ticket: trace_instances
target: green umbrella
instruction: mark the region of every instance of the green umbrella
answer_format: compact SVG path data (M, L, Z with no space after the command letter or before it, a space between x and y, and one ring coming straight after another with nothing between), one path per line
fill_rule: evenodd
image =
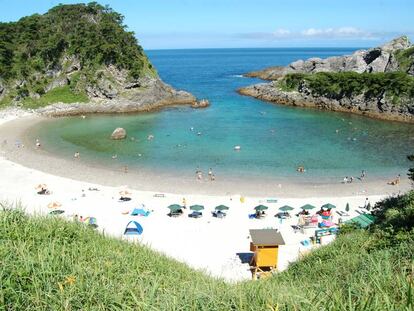
M220 211L229 210L229 207L228 207L224 205L218 205L220 206L216 206L215 209L215 210Z
M204 210L204 206L200 205L192 205L191 207L190 205L190 210L195 211L199 211Z
M302 210L310 210L315 208L316 207L310 204L307 204L301 207Z
M171 212L176 212L182 209L183 207L181 205L177 204L173 204L167 207L169 208Z
M279 210L285 212L293 210L294 208L290 206L286 205L281 207L280 206Z
M329 203L322 205L321 209L322 208L327 209L331 209L336 208L336 206L332 204Z
M49 215L59 215L64 213L64 211L62 210L54 210L50 212L49 211Z
M263 205L259 205L254 208L256 211L263 211L268 209L268 207Z

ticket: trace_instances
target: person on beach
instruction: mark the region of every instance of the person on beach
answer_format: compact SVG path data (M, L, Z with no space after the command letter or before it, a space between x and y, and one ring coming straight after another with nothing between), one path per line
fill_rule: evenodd
M128 166L125 165L124 168L124 173L128 173Z
M41 146L40 140L39 140L37 137L36 142L35 146L36 144L36 148L40 148Z
M210 180L212 180L212 174L213 176L212 168L210 168L208 172L208 177L209 175Z
M352 183L354 179L352 176L349 178L349 183Z
M365 178L366 174L365 170L363 170L361 171L361 175L360 179L363 180Z
M215 175L213 173L211 176L211 181L215 181Z
M348 177L346 176L345 178L344 176L343 183L348 183Z
M80 153L79 152L75 152L74 157L75 159L79 159L80 157Z

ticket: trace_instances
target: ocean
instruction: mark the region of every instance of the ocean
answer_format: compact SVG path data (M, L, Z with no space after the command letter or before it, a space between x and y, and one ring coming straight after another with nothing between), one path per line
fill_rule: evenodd
M414 125L372 119L355 115L276 105L240 95L235 91L240 87L261 82L257 79L245 78L242 74L270 66L285 65L298 59L351 54L356 48L300 48L270 49L211 49L146 51L162 80L178 89L189 91L199 98L209 99L211 106L206 109L194 109L187 107L170 107L156 112L125 115L103 115L89 116L85 119L77 117L55 119L43 123L31 131L32 138L39 137L47 150L68 158L72 157L75 151L80 152L83 160L111 167L128 166L129 170L142 170L154 172L166 172L179 176L190 176L198 167L206 173L210 167L217 176L228 176L244 178L284 178L318 180L340 180L345 176L358 176L364 169L369 176L392 177L399 173L404 174L408 166L406 155L413 153L414 139ZM128 133L128 139L123 141L113 141L108 138L115 127L124 127ZM305 166L306 174L298 174L295 169L299 166ZM154 135L154 140L147 140L147 135ZM233 150L236 145L240 146L240 151Z

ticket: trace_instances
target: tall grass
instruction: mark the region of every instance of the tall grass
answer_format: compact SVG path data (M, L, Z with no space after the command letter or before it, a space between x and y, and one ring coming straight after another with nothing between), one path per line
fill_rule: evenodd
M0 211L0 309L11 310L316 310L413 310L412 270L414 247L413 239L386 248L378 247L375 234L360 230L342 235L331 245L316 250L291 266L287 271L265 280L229 284L221 280L212 278L191 269L185 265L157 253L149 248L106 237L81 224L68 222L55 217L32 217L25 214L21 209Z

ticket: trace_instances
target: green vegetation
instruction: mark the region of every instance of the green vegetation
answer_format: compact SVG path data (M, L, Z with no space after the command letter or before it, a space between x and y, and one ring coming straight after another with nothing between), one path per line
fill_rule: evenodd
M403 310L413 310L414 304L414 226L414 191L407 194L385 200L374 207L374 213L379 220L370 231L347 228L332 244L316 250L291 266L288 270L265 280L229 284L206 276L140 245L134 245L102 235L79 223L72 223L53 217L31 217L18 210L5 209L0 212L0 306L7 310L209 310Z
M23 100L23 107L34 109L37 108L47 106L47 105L59 102L66 103L72 103L76 102L81 103L88 102L88 98L86 94L78 92L74 92L69 86L59 87L55 88L36 99L31 98L27 98Z
M5 105L13 100L21 101L28 97L33 98L46 93L46 87L58 77L67 77L73 94L77 94L83 98L86 84L93 85L97 79L97 71L111 64L120 70L127 70L130 79L136 79L144 75L156 75L155 70L149 62L133 33L128 31L123 23L123 16L115 12L110 8L93 2L88 4L59 5L51 9L44 15L35 14L31 16L25 17L16 22L0 23L0 85L6 86L7 93L0 104ZM41 102L50 101L53 97L63 102L70 97L66 91L62 93L63 97L57 96L59 91Z
M368 98L374 98L384 94L392 98L394 104L398 104L401 97L414 97L414 77L402 72L374 73L367 73L345 72L331 73L322 72L313 74L289 74L282 78L277 84L280 89L286 91L297 91L303 87L308 88L314 96L322 96L333 99L338 99L344 97L349 97L363 94Z
M414 63L414 46L404 50L400 50L395 53L395 56L399 64L401 72L402 71L407 72L411 67Z

